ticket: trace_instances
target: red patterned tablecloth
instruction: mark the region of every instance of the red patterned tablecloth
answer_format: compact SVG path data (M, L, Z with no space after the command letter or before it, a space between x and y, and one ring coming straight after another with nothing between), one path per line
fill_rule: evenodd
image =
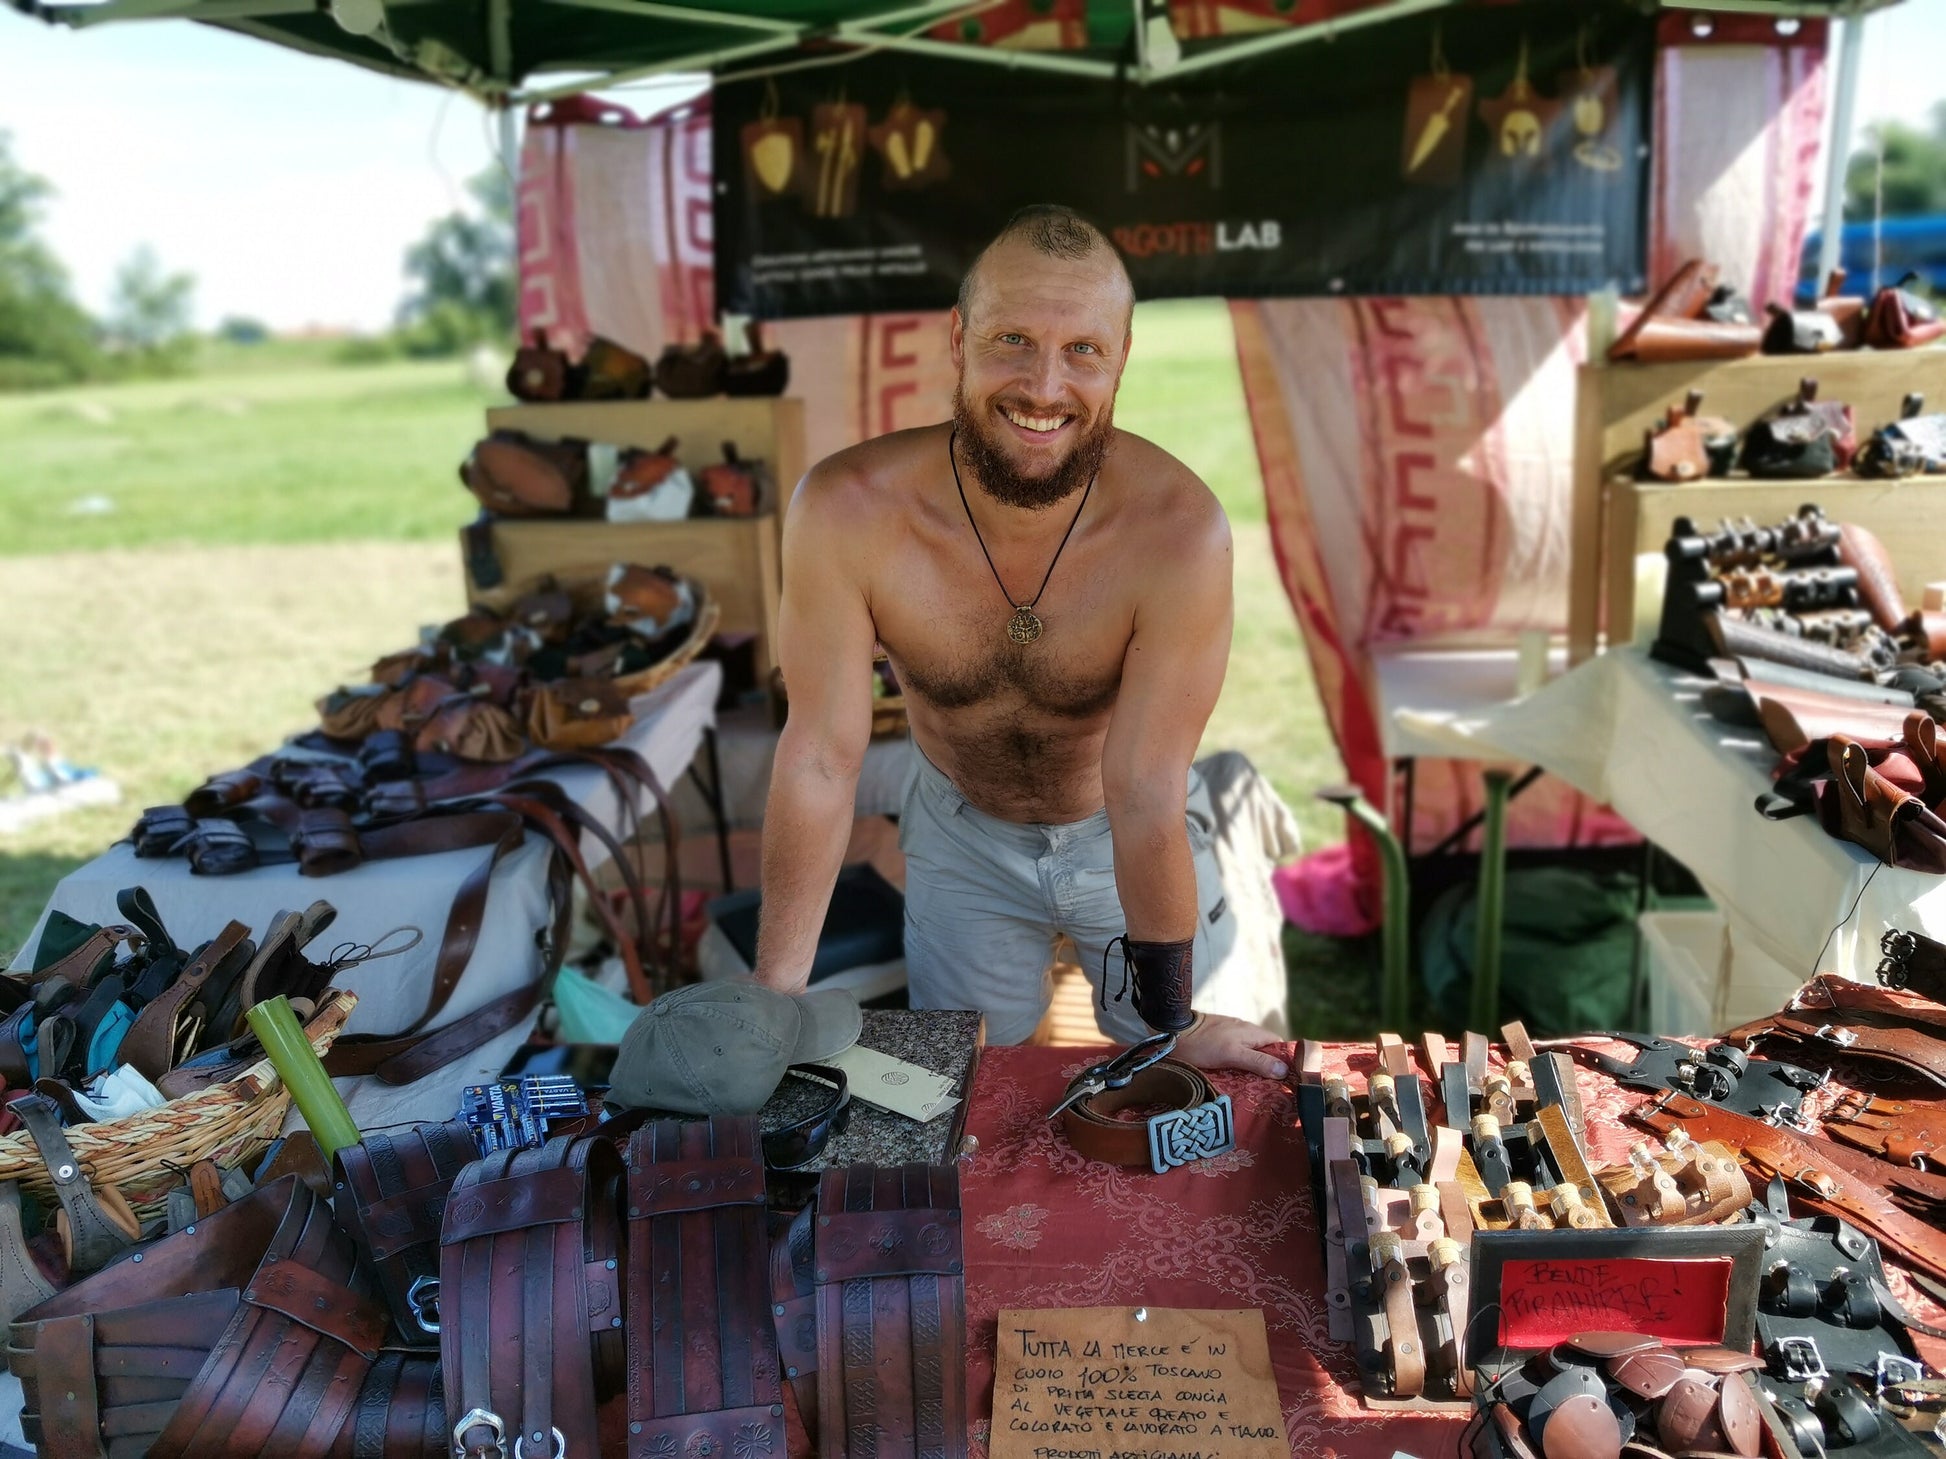
M1320 1231L1309 1188L1307 1158L1288 1090L1277 1081L1226 1072L1211 1078L1233 1101L1237 1148L1224 1156L1159 1175L1085 1159L1044 1116L1073 1074L1103 1055L1095 1049L1006 1047L983 1051L965 1124L979 1147L963 1164L970 1407L975 1448L984 1455L991 1411L997 1313L1002 1309L1102 1305L1262 1309L1292 1453L1309 1459L1386 1459L1397 1450L1431 1459L1455 1454L1462 1417L1365 1410L1357 1396L1352 1350L1328 1338ZM1593 1158L1599 1163L1623 1160L1633 1135L1620 1116L1643 1097L1582 1068L1577 1073ZM1377 1062L1370 1046L1335 1046L1327 1052L1326 1069L1368 1073ZM1911 1299L1911 1289L1895 1271L1892 1284Z

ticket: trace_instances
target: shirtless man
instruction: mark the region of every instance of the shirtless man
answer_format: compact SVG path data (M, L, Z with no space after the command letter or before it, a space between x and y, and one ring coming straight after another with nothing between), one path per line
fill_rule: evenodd
M883 645L905 690L920 769L900 817L907 872L905 944L912 1006L981 1008L995 1044L1029 1038L1047 1007L1054 946L1066 932L1096 984L1104 1029L1128 1043L1149 1033L1127 994L1129 968L1154 984L1190 972L1200 988L1237 941L1210 850L1211 807L1190 764L1225 677L1232 622L1232 546L1226 517L1206 485L1163 450L1113 426L1113 406L1130 345L1133 289L1118 254L1098 230L1063 207L1018 213L967 273L950 326L958 383L953 421L867 440L816 464L801 482L786 519L778 654L791 697L765 816L759 980L789 993L803 990L853 819L854 788L870 735L872 646ZM1271 1032L1237 1018L1200 1013L1178 1042L1177 1058L1281 1077ZM1111 967L1111 943L1127 951L1130 967Z

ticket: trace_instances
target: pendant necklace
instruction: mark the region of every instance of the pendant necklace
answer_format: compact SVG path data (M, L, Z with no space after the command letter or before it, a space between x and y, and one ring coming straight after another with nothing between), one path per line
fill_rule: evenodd
M1005 587L971 512L958 469L955 448L957 429L949 437L949 461L966 516L1003 596L1015 607L1006 630L1008 639L1016 645L1025 646L1036 642L1044 632L1042 622L1034 610L1045 590L1057 563L1080 519L1098 472L1091 476L1075 514L1050 563L1039 589L1031 600L1018 603Z

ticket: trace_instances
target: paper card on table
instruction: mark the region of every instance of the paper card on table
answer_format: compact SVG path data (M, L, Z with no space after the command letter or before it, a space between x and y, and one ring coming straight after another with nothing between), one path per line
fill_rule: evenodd
M1638 1258L1537 1260L1508 1258L1500 1267L1500 1345L1520 1349L1548 1348L1578 1332L1609 1330L1637 1333L1676 1343L1713 1344L1722 1342L1733 1266L1728 1258L1680 1260Z
M990 1459L1119 1459L1123 1456L1197 1456L1201 1459L1288 1459L1289 1449L1261 1309L1209 1310L1119 1307L1002 1310L998 1317Z
M924 1068L873 1049L855 1045L822 1062L845 1072L852 1097L924 1123L957 1103L952 1080Z

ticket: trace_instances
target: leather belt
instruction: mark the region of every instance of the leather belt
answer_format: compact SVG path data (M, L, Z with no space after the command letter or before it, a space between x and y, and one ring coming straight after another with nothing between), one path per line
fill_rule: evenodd
M1160 1061L1137 1073L1125 1086L1082 1096L1062 1112L1063 1128L1075 1150L1092 1160L1128 1166L1146 1166L1159 1174L1175 1166L1225 1153L1234 1147L1234 1124L1229 1096L1219 1094L1199 1069L1173 1059ZM1114 1118L1116 1112L1138 1106L1163 1106L1163 1111L1141 1121Z

